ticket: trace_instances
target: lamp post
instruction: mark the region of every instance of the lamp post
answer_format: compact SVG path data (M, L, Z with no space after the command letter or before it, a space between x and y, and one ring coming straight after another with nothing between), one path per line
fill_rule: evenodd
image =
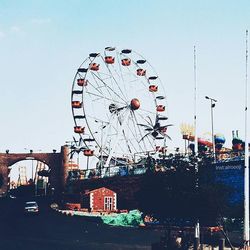
M246 30L246 56L245 67L246 65L245 72L245 146L244 175L244 232L243 236L244 242L244 249L249 249L250 242L249 221L249 147L248 126L248 88L249 90L248 83L248 30Z
M26 157L26 160L31 160L31 169L32 167L31 174L31 178L33 182L33 162L34 158L32 154L33 154L33 150L31 149L29 149L29 156ZM28 150L28 148L24 148L24 150Z
M213 108L215 107L215 103L218 101L214 99L207 96L204 97L209 100L210 100L211 106L211 124L212 140L213 152L213 156L214 160L216 160L215 153L215 144L214 135L214 131L213 116Z
M33 176L34 174L33 171L34 173L33 166L34 168L33 163L33 158L32 161L32 178L31 176L32 181L34 181ZM30 148L30 154L34 153L33 152L32 148L31 150Z

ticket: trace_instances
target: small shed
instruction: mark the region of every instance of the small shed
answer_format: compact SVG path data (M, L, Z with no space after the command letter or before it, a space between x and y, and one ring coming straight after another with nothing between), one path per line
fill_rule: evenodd
M89 193L90 197L90 207L91 211L102 211L107 212L116 211L117 209L117 194L113 191L104 187L90 191Z

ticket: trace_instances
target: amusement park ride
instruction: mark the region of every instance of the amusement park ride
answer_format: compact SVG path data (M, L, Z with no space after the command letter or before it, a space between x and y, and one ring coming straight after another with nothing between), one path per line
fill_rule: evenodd
M126 159L127 162L134 163L138 162L141 157L146 157L150 153L159 154L159 149L166 147L166 139L171 139L167 134L167 128L172 125L167 123L168 118L166 96L163 84L153 68L147 60L137 53L129 49L119 50L113 47L106 47L103 53L90 53L77 70L74 79L72 87L71 100L72 112L75 125L74 132L79 135L79 141L74 140L74 144L71 148L70 156L82 153L88 160L93 157L92 165L96 164L104 168L108 168L112 162L117 162L119 165L119 159Z

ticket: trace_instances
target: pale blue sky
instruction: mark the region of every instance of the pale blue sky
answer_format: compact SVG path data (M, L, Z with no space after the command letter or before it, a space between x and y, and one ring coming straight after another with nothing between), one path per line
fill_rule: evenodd
M135 1L103 0L88 1L84 0L60 1L0 0L0 108L1 114L0 151L4 152L7 147L12 152L24 151L24 147L45 152L57 149L73 136L73 123L70 104L71 86L76 69L89 53L102 51L106 46L115 46L132 49L143 55L155 68L165 86L168 98L169 119L175 126L168 131L173 140L168 146L183 146L179 127L182 122L193 123L193 45L197 46L197 76L199 92L198 106L198 116L199 134L210 132L211 128L210 115L210 106L203 96L208 95L218 100L215 110L214 119L215 132L223 133L226 137L228 146L231 145L231 131L238 129L244 138L244 101L245 49L245 31L250 25L250 1L197 1L139 0Z

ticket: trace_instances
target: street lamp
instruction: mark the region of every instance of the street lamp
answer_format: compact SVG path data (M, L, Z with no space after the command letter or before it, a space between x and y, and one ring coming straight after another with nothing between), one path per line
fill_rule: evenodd
M32 181L34 181L33 177L34 173L34 169L33 168L34 168L33 164L33 160L32 158ZM30 154L33 154L33 150L31 148L30 150Z
M207 96L204 97L209 100L210 100L211 106L211 122L212 132L212 136L213 156L214 160L216 160L215 153L215 146L214 133L213 118L213 108L215 107L215 103L218 101L214 99Z

